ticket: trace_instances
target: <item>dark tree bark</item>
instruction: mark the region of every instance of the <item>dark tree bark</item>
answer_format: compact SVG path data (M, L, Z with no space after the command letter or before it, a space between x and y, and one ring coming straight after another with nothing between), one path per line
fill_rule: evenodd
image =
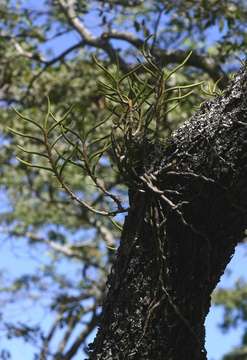
M204 347L205 335L204 321L210 307L210 296L234 252L235 245L243 239L243 232L247 225L246 209L247 205L247 70L242 69L222 96L204 104L192 119L175 132L165 147L155 147L153 159L148 166L144 166L139 185L131 191L130 201L131 208L125 222L120 247L108 283L108 293L104 302L101 325L88 357L92 360L134 359L153 360L201 360L206 359L206 352Z

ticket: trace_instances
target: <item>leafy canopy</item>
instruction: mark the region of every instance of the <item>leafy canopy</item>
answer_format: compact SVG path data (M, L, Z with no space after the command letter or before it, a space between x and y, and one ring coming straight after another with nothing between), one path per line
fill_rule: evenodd
M1 113L0 123L1 135L1 190L6 198L6 205L1 212L1 229L6 235L5 245L18 246L29 256L30 270L12 273L8 277L2 272L3 321L9 337L19 337L31 344L40 358L53 359L63 354L65 359L75 358L78 350L83 348L97 323L107 274L119 239L122 220L121 210L128 208L127 191L128 176L121 176L139 165L128 162L135 157L130 145L139 139L148 126L148 138L152 141L165 139L180 123L187 119L193 111L205 98L203 91L186 85L210 81L210 86L203 85L204 92L214 93L224 89L231 72L240 66L237 57L242 58L247 41L245 27L247 10L245 1L161 1L121 0L112 1L54 0L34 2L3 0L0 5L1 21L0 29ZM20 309L28 304L29 308L36 306L38 315L30 323L27 311L16 317L14 309ZM63 190L71 190L79 201L79 205L69 199ZM193 51L181 71L171 72L184 61L192 48ZM116 217L100 216L102 212L116 212L120 212ZM17 144L20 151L18 155L32 167L15 159ZM6 128L10 128L26 136L17 136ZM49 317L45 322L39 321L45 312ZM48 172L33 166L49 167ZM21 118L14 113L12 106L21 114ZM88 204L98 211L88 211ZM153 34L145 46L145 38ZM46 96L51 100L47 107ZM96 67L94 55L99 63ZM3 348L2 357L7 356ZM141 53L144 48L146 52L145 56Z

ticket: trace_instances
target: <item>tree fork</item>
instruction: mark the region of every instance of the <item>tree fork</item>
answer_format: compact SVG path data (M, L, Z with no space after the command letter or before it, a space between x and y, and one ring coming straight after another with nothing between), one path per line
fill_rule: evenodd
M159 156L140 177L140 185L131 191L130 201L131 207L125 222L120 245L108 282L108 291L103 307L102 317L97 336L90 349L89 356L91 360L139 359L148 360L154 359L159 360L206 360L204 322L210 307L210 297L233 254L235 247L244 237L244 231L247 226L247 184L247 68L242 68L223 95L203 104L196 114L175 132L165 147L159 149Z

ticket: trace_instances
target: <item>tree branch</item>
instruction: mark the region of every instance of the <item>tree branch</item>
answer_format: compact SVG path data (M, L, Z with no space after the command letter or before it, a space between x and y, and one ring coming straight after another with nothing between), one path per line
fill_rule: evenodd
M192 66L202 70L209 74L209 75L215 82L221 78L219 85L220 88L224 88L228 82L228 78L219 65L217 65L213 58L205 57L195 52L194 51L186 63L186 66ZM155 46L152 51L153 55L162 65L166 65L169 63L180 63L186 58L187 52L182 50L166 51ZM108 32L104 32L101 37L105 39L115 39L122 40L127 42L136 48L142 50L145 44L145 42L131 33L113 30Z
M31 89L33 85L44 72L51 66L60 61L61 61L69 54L80 47L82 47L85 45L83 41L81 41L77 43L68 48L60 54L54 58L49 61L44 61L44 66L39 72L34 75L29 84L27 90L21 100L22 102L26 96L27 97L30 93Z
M58 0L60 6L68 21L75 31L81 36L82 40L76 44L73 45L51 60L47 61L38 55L25 51L15 40L15 45L16 49L20 55L33 60L37 60L44 64L44 66L39 72L35 74L30 82L27 90L21 100L21 101L30 94L31 88L36 81L49 67L62 60L70 53L80 47L86 46L86 45L100 49L106 52L111 62L116 64L116 59L118 59L120 69L125 73L130 70L130 66L119 55L116 55L116 51L109 41L113 39L125 41L139 50L142 50L146 42L129 32L123 32L115 30L104 32L98 37L93 35L88 29L77 15L75 8L75 0ZM218 84L221 89L225 88L228 81L228 77L222 70L220 66L211 58L207 57L207 58L194 52L188 60L185 66L192 66L206 72L215 82L221 79ZM186 56L186 51L180 50L170 51L166 51L152 45L152 53L159 63L164 66L170 63L181 63Z
M163 359L165 353L172 359L206 360L204 321L210 307L211 294L231 257L238 242L242 241L247 224L246 213L247 206L246 185L247 168L246 163L247 107L247 68L243 67L223 94L203 104L193 117L174 132L165 145L155 150L149 165L145 163L140 171L156 181L155 186L138 184L130 194L130 210L125 220L121 241L113 268L108 281L108 293L104 302L100 327L89 354L90 360L102 359L107 360L120 357L146 360L153 359ZM169 191L169 199L163 196L164 191Z
M43 58L42 57L40 53L33 53L24 49L23 48L13 37L12 39L11 39L13 43L15 48L19 55L28 59L32 60L36 60L42 63L46 63L46 60Z
M96 246L86 245L88 244L66 245L62 245L54 241L49 240L39 236L36 234L32 232L23 233L21 234L13 231L8 235L14 236L18 236L18 237L22 236L26 237L32 241L38 243L42 243L47 245L52 249L55 251L64 255L71 258L76 258L80 260L85 259L87 251L94 250ZM92 261L91 264L95 265Z
M75 1L73 0L66 0L68 1L62 0L58 0L58 1L63 12L74 29L80 34L84 41L86 41L89 45L98 46L98 38L93 35L84 25L77 15L75 9Z
M48 334L45 338L43 344L43 345L39 358L39 360L46 360L49 352L49 344L53 337L57 329L62 318L62 315L60 314L59 313L55 321L52 325Z
M140 6L143 2L143 0L115 0L114 3L114 5L119 5L125 7L133 7ZM100 0L98 1L105 4L106 1L104 0Z
M77 352L82 343L84 342L89 335L97 325L99 320L99 315L96 314L96 310L92 315L91 319L87 325L87 326L80 334L71 346L70 348L63 357L64 360L70 360Z
M71 25L83 39L87 45L102 49L106 52L112 62L115 63L116 61L116 51L113 46L109 42L109 41L101 36L97 37L92 34L78 17L75 10L75 0L58 0L58 1L63 12ZM122 58L118 56L119 65L121 70L125 72L129 70L128 66Z

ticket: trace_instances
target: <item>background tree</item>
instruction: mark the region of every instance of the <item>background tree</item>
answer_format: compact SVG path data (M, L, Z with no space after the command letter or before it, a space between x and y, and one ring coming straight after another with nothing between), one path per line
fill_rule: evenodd
M213 298L214 302L217 306L223 306L224 310L224 315L220 326L223 331L226 332L231 329L236 329L239 325L243 330L243 332L241 341L241 345L228 354L224 356L223 360L233 360L244 359L247 353L246 350L246 286L246 281L243 279L239 279L231 289L227 288L228 289L221 288L215 293Z
M53 358L62 354L66 360L74 357L96 325L108 270L114 254L112 248L117 247L120 231L107 217L91 215L66 197L51 174L28 168L14 159L16 140L6 128L6 124L21 132L31 131L35 136L35 130L29 122L17 121L10 106L14 105L18 110L40 123L46 111L45 95L49 95L57 116L62 116L72 104L79 104L73 111L73 121L79 133L88 129L105 118L106 111L104 98L97 90L96 80L102 80L103 72L96 68L92 57L93 53L111 69L118 57L120 71L124 74L134 66L147 36L154 33L149 49L159 66L179 64L184 60L190 49L194 49L183 72L178 73L170 80L181 84L207 80L218 81L218 86L223 89L232 71L240 66L236 58L242 56L246 47L246 4L232 1L220 2L176 1L175 5L167 1L98 1L92 2L59 0L43 2L39 6L22 2L1 2L1 92L2 110L1 115L2 149L1 188L8 193L9 207L1 213L2 228L14 244L19 243L34 255L48 251L50 256L38 256L37 267L32 274L25 274L15 279L3 279L2 297L6 303L19 306L25 295L29 302L40 301L52 312L53 321L48 329L33 323L20 323L3 318L10 336L21 336L36 345L40 358ZM74 191L99 209L111 207L109 198L95 193L95 184L73 168L70 174L70 184ZM173 112L168 114L160 130L161 137L165 137L192 113L194 107L203 101L203 95L192 94L186 102L182 102ZM107 179L107 190L127 198L126 189L115 169L110 167L113 158L110 152L102 157L98 175L100 179ZM107 125L100 131L102 136L107 135L109 129ZM66 263L71 267L71 272L64 271ZM122 222L121 215L116 221Z

